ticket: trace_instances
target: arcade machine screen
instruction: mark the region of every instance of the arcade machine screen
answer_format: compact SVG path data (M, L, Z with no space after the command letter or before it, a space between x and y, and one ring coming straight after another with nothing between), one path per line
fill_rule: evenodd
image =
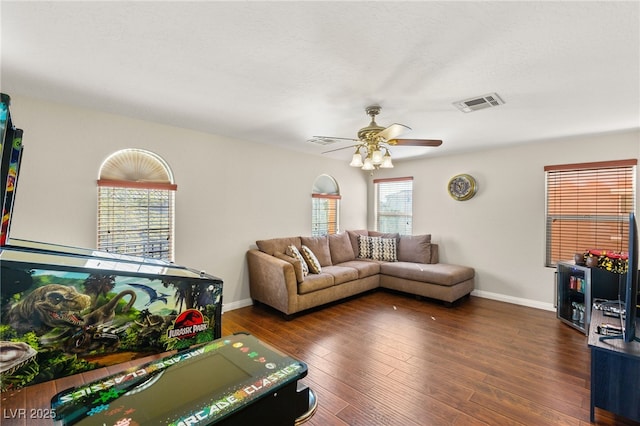
M298 389L296 381L307 375L307 365L281 353L248 334L237 334L163 359L154 361L82 386L66 390L53 397L51 405L56 414L57 425L114 425L126 423L130 425L195 425L215 423L242 410L251 411L251 405L257 400L264 399L268 395L276 395L285 399L282 387L292 386L297 390L289 394L290 398L285 405L291 407L290 419L294 419L308 409L309 395L308 388ZM272 408L268 411L275 415L279 413Z

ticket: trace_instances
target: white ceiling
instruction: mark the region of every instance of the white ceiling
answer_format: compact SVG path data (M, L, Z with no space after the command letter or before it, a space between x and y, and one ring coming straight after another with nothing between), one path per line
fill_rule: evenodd
M356 137L356 131L370 122L363 109L372 103L383 106L377 121L382 127L399 121L413 129L402 137L444 140L440 148L394 147L393 158L427 156L551 138L640 128L640 1L621 2L434 2L251 2L183 1L101 2L20 2L1 0L1 92L70 104L320 155L324 151L350 145L349 141L324 147L307 142L313 135ZM453 107L452 102L497 91L505 105L465 114ZM353 152L349 149L329 155L347 161Z

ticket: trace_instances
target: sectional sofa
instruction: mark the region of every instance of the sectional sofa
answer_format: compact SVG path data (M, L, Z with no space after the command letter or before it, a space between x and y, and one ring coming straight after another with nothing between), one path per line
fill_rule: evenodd
M431 242L431 235L403 236L364 230L355 230L321 237L287 237L256 241L257 248L250 249L247 254L251 298L255 301L268 305L284 313L290 315L380 287L440 300L450 306L459 299L469 294L474 288L475 270L468 266L438 263L438 245Z

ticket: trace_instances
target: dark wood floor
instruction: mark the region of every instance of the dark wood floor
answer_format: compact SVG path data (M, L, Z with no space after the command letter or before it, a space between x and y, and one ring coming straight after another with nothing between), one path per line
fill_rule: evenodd
M245 331L308 364L309 374L302 380L318 395L317 413L304 425L537 425L589 425L590 381L590 356L585 336L557 320L554 313L475 297L467 298L451 309L436 302L384 291L376 291L287 320L269 307L253 306L226 312L223 316L223 335ZM120 371L130 365L120 365L1 394L2 426L51 425L51 421L33 419L25 420L7 418L8 410L19 408L48 408L51 396L60 391ZM597 408L596 425L639 425Z
M554 313L470 296L458 306L447 308L436 302L416 299L410 296L378 291L286 321L277 313L267 307L255 306L231 311L223 315L223 334L245 331L307 363L310 374L303 380L318 396L318 411L306 424L320 426L335 425L589 425L590 387L590 357L586 336L558 321ZM597 408L596 425L638 425Z

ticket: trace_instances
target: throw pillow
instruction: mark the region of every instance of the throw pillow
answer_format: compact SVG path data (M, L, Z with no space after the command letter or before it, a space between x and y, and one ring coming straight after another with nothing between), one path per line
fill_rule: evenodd
M285 254L291 257L300 261L302 272L303 277L308 275L309 272L309 268L304 258L300 252L295 245L288 245L285 251Z
M397 233L385 233L377 231L369 231L367 236L386 238L392 238L399 239L401 234Z
M329 243L329 239L327 235L322 236L310 237L301 236L301 245L308 247L312 251L319 262L320 266L331 266L332 264Z
M355 257L358 257L359 249L359 247L358 236L362 235L364 236L368 236L368 231L366 230L348 230L346 231L349 237Z
M359 248L359 257L383 261L396 262L397 260L396 238L371 237L367 236L358 236Z
M309 268L309 273L319 274L322 270L320 263L317 258L313 252L308 246L302 245L301 250L302 255L306 262Z
M400 236L397 247L397 257L399 261L419 263L426 264L431 263L431 237L430 233L425 235L407 236L406 235Z
M347 233L337 233L329 235L329 244L331 256L332 264L334 265L345 262L355 260L355 255L351 243L350 239Z
M302 283L304 280L304 275L302 267L302 263L299 259L292 257L280 252L275 252L274 257L278 258L285 261L289 263L293 266L296 279L298 283Z

